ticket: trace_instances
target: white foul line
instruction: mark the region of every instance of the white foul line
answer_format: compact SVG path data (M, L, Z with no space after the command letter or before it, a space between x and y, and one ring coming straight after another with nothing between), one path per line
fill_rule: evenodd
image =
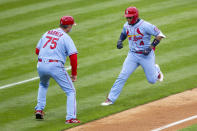
M21 84L25 83L39 79L41 77L35 77L25 80L14 83L8 84L0 87L0 89L2 89L10 87ZM66 66L66 70L70 70L71 68L71 66L67 67Z
M8 88L9 87L21 84L26 83L30 81L33 81L39 79L39 77L36 77L22 81L18 82L5 85L0 87L0 89Z
M176 122L169 124L159 128L152 130L153 131L160 131L167 128L174 126L179 124L190 120L197 119L197 115L190 117Z

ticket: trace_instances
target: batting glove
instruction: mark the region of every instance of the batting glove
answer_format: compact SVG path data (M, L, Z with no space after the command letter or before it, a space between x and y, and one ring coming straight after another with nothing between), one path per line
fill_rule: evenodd
M123 45L121 40L120 39L117 43L117 48L119 49L123 48Z
M146 55L147 56L152 50L152 48L150 47L146 49L145 49L142 54Z

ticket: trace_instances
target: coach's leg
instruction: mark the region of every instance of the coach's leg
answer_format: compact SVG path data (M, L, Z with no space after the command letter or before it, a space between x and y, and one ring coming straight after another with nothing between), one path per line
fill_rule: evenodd
M47 89L48 89L50 76L46 75L44 75L40 72L39 71L40 80L38 94L37 100L37 104L35 108L35 110L43 110L45 107L46 103L46 99Z
M57 71L54 71L52 76L62 89L66 94L67 96L67 113L66 120L75 119L76 117L76 111L77 113L76 106L76 91L71 79L70 78L70 77L64 68L62 64L62 67L56 67L56 69L53 69Z
M67 96L67 113L66 120L68 120L72 118L76 118L76 114L77 110L76 105L76 91L71 79L67 72L65 72L66 79L68 83L64 83L66 84L61 86L64 91L66 92Z
M114 103L116 99L117 99L120 94L121 91L126 81L129 77L136 69L139 65L136 61L134 54L133 56L132 53L128 53L128 55L124 62L121 73L119 75L111 89L111 90L108 96L108 99Z
M144 71L146 75L146 77L149 83L153 84L156 83L157 79L158 81L158 76L160 71L159 68L158 69L155 65L155 55L153 50L148 56L144 56L142 60L141 58L140 64L144 70Z

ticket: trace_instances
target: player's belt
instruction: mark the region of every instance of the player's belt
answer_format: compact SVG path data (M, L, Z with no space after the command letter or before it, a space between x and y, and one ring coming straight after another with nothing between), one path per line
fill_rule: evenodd
M141 51L135 51L135 53L139 54L143 54L143 52Z
M49 59L48 62L58 62L58 60L53 60ZM38 61L40 62L44 61L43 60L39 58Z

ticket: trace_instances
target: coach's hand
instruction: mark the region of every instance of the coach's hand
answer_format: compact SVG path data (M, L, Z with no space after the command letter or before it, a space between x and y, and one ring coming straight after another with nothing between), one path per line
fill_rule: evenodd
M152 48L150 47L142 51L144 55L148 56L147 55L152 51Z
M120 39L117 43L117 48L119 49L123 48L123 45L121 40Z
M77 76L75 76L71 75L72 82L78 81L77 80Z

